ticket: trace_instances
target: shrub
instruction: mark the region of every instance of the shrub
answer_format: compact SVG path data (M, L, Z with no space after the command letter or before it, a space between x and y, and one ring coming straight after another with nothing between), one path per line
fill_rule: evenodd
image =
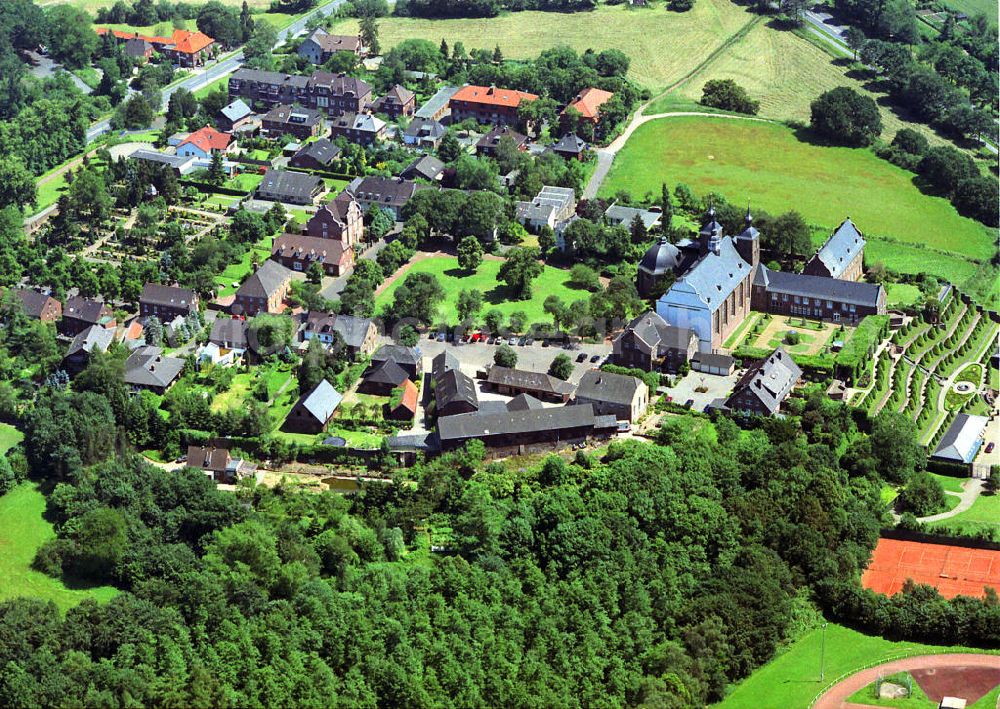
M851 146L868 146L881 134L882 125L878 108L874 100L847 87L838 87L820 95L811 105L811 127L820 135L836 143Z
M701 101L703 105L744 114L755 115L759 112L759 101L751 99L745 88L737 84L731 79L709 80L704 86Z

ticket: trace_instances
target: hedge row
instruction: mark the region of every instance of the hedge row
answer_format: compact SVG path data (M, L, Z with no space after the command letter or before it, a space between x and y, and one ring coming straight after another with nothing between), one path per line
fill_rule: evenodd
M870 359L879 342L888 335L889 327L889 315L871 315L864 318L841 350L834 358L834 363L838 376L848 382L853 382L860 374L862 368Z

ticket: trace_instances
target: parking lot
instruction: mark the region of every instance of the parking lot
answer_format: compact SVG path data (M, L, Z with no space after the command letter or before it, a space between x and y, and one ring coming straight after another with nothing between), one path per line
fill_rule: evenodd
M690 399L694 400L691 410L704 411L707 405L717 398L724 398L728 397L739 378L743 370L737 370L734 374L726 376L713 375L692 371L685 377L677 382L667 393L675 403L684 404ZM694 391L699 388L703 388L707 390L703 392Z

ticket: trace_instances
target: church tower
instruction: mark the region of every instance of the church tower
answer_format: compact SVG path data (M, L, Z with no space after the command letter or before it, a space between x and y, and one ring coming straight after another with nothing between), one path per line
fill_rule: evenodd
M753 225L753 218L748 204L747 211L745 217L745 229L735 238L735 247L740 255L751 267L751 271L759 264L760 258L760 245L759 232Z
M699 233L699 249L702 256L710 251L718 253L719 246L723 235L723 227L717 220L714 205L710 205L705 217L705 221Z

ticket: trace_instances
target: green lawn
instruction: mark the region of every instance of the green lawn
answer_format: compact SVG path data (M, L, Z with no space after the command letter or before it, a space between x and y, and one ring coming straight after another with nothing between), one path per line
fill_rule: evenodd
M494 18L452 19L419 19L392 17L381 18L379 22L380 43L386 49L406 38L421 38L437 43L445 37L450 46L461 40L467 49L500 47L505 57L513 59L535 58L541 50L565 44L581 52L591 47L597 51L614 48L624 51L631 59L628 77L651 90L662 90L685 76L752 18L746 10L727 0L699 0L689 12L668 12L659 1L646 9L631 8L628 3L615 6L602 4L592 12L565 13L533 11L506 13ZM342 34L357 34L357 20L344 20L332 31Z
M952 476L933 473L928 473L931 477L937 480L941 483L943 488L947 491L958 493L962 493L962 484L968 480L967 476L961 478Z
M46 504L45 498L34 483L24 483L0 498L0 577L3 581L0 585L0 600L23 596L44 600L51 600L63 611L75 605L85 598L91 597L103 602L110 599L119 592L113 587L88 587L78 584L69 584L32 569L31 564L38 549L44 542L55 537L53 527L43 516Z
M932 523L930 527L940 527L959 528L966 533L973 533L991 530L1000 530L1000 495L996 494L989 495L981 494L971 508L953 517L936 523Z
M849 215L868 237L880 235L980 259L989 259L995 252L995 234L973 220L961 217L947 200L922 194L912 183L912 174L881 160L869 150L819 146L799 140L791 129L783 125L705 117L686 117L655 120L639 127L616 158L600 193L607 197L622 189L640 197L648 191L656 193L663 182L673 185L683 181L698 193L719 192L735 203L746 202L776 214L796 208L809 222L830 231Z
M215 278L215 282L218 287L217 297L225 297L234 294L238 288L232 283L241 283L253 270L253 259L256 252L258 262L262 262L270 257L270 253L272 238L268 236L252 248L247 250L238 262L229 265Z
M12 425L4 423L0 423L0 454L5 453L18 444L23 440L24 434Z
M911 305L920 301L921 297L921 292L919 288L910 284L896 283L891 283L886 286L887 294L887 303L889 306L902 305Z
M889 707L895 707L901 709L937 709L938 703L930 701L911 674L903 672L886 678L884 680L906 687L911 687L911 696L897 699L883 699L878 697L876 683L871 684L851 696L848 701L870 706Z
M904 653L924 652L931 654L950 652L977 652L966 648L938 646L907 642L893 642L880 637L867 635L831 622L826 630L825 681L821 682L819 678L822 630L814 629L792 644L780 655L739 684L725 700L715 706L721 709L758 709L766 707L806 708L817 693L838 677L873 662Z
M40 211L57 202L59 198L66 190L68 186L63 173L43 184L37 185L36 198L37 211Z
M89 87L95 90L100 83L101 77L95 68L88 66L79 69L73 70L73 73Z
M410 265L404 276L398 279L376 298L376 307L379 311L392 302L392 295L408 273L430 273L436 276L446 292L445 300L438 309L439 316L449 324L457 324L455 305L460 290L475 289L483 293L484 306L481 315L494 308L507 316L516 311L523 311L527 316L528 323L551 322L551 317L543 311L543 301L550 295L557 295L567 303L589 297L589 292L571 288L566 284L569 272L546 265L543 272L532 284L532 296L530 300L515 300L505 285L496 279L502 262L495 260L484 260L476 272L470 276L458 267L456 258L445 256L427 258Z
M202 99L209 94L221 88L221 89L228 90L228 84L229 76L228 75L219 78L194 91L194 96L199 99Z
M226 180L223 187L240 190L249 193L256 189L263 179L263 175L256 173L240 173Z

